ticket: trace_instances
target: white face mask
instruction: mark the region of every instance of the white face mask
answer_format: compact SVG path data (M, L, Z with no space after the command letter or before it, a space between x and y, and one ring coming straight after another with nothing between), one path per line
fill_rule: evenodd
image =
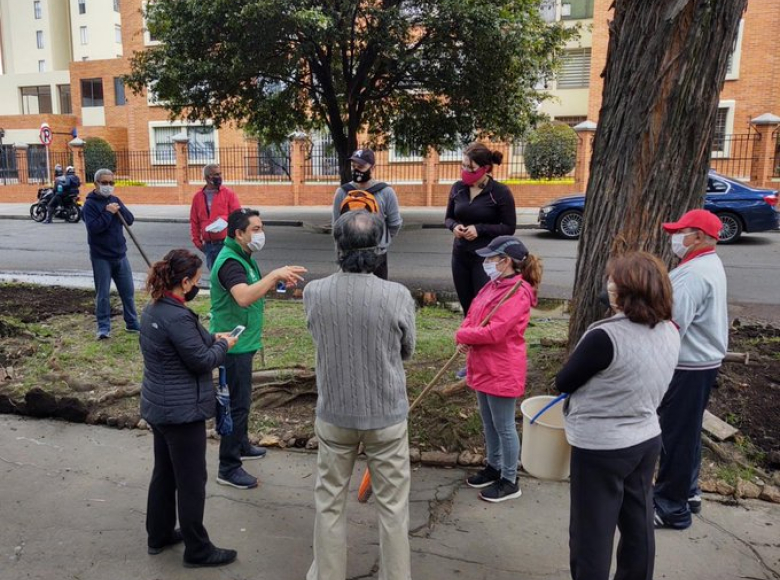
M265 244L265 235L263 231L259 233L253 234L251 240L248 244L248 248L253 252L258 252L262 250Z
M486 274L487 274L491 281L495 281L500 277L502 273L498 269L498 262L494 261L487 261L487 260L483 262L483 268Z
M114 186L108 185L100 185L98 191L99 194L107 198L111 196L113 194L114 190Z
M680 258L684 258L687 253L689 248L685 246L683 241L688 234L684 233L676 233L671 236L671 244L673 253Z

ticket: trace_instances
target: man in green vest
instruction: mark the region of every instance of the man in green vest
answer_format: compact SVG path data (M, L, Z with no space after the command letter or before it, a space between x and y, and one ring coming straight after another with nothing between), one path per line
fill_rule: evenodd
M228 216L227 236L224 246L213 264L210 277L211 311L210 332L230 332L238 326L246 327L228 356L225 365L230 396L233 431L231 435L221 437L220 458L217 483L241 489L249 489L258 486L257 478L247 473L242 466L244 460L263 458L266 449L249 444L247 429L251 398L252 363L255 352L262 347L262 333L264 309L264 297L281 282L294 287L300 280L307 269L297 266L286 266L272 271L264 278L251 254L263 249L265 242L263 224L258 211L250 209L238 209Z

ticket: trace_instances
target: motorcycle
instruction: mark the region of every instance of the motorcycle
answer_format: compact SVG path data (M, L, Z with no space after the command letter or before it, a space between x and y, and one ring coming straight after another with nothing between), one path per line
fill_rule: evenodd
M77 194L65 194L61 203L55 208L53 217L65 220L70 223L76 223L80 221L82 214L80 198ZM48 205L55 193L53 188L49 187L39 188L37 196L38 201L30 206L30 216L36 222L43 222L46 218Z

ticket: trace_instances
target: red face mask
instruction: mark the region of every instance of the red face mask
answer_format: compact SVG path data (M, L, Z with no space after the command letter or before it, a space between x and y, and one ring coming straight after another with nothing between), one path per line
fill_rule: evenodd
M461 175L461 181L466 185L470 187L474 185L481 180L488 171L489 166L483 166L474 171L470 171L462 168Z

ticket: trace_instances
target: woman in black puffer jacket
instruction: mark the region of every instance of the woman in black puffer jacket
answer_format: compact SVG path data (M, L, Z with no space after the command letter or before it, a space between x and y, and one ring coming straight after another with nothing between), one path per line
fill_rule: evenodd
M141 415L151 425L154 437L154 468L149 490L147 515L148 553L157 554L169 546L184 541L184 565L188 567L215 566L231 563L236 557L236 551L217 548L210 541L203 524L206 480L206 439L205 420L215 415L215 392L212 376L213 369L224 363L228 350L234 346L237 339L224 334L212 335L201 325L196 314L184 305L197 295L202 263L200 258L184 249L171 251L151 268L146 285L153 299L143 311L139 344L145 361L141 397ZM175 529L177 505L180 529Z

